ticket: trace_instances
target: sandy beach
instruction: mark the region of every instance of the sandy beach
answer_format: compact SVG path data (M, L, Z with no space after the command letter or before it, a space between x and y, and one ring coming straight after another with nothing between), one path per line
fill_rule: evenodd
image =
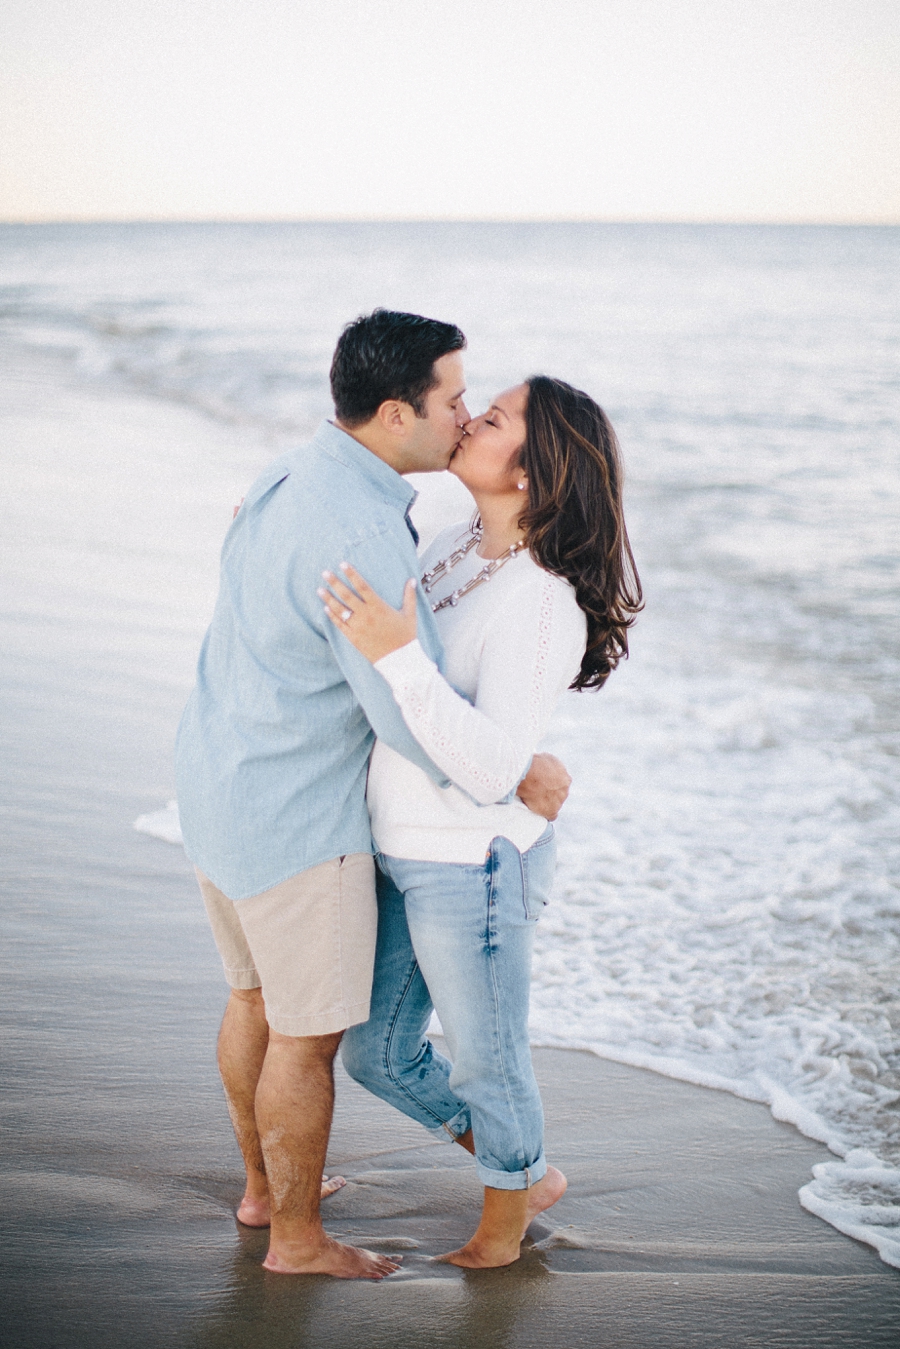
M7 488L2 634L4 875L2 1254L0 1258L0 1340L12 1349L156 1349L156 1345L284 1349L531 1348L686 1346L894 1346L900 1314L900 1279L870 1250L801 1210L796 1191L830 1152L773 1119L765 1107L570 1050L535 1051L547 1112L549 1157L569 1175L570 1192L531 1234L527 1253L509 1270L465 1274L430 1259L470 1233L480 1196L469 1159L458 1149L439 1143L341 1076L329 1164L350 1182L325 1208L332 1233L404 1255L403 1271L380 1286L268 1276L260 1267L266 1236L236 1227L240 1167L215 1069L214 1040L226 993L188 863L180 849L134 832L132 820L172 796L171 743L214 588L216 545L241 486L272 450L177 407L77 386L49 361L21 367L3 397ZM94 465L77 498L63 467L78 452ZM191 446L215 450L219 477L199 483ZM209 545L203 569L177 543L200 534ZM199 510L213 495L220 515Z

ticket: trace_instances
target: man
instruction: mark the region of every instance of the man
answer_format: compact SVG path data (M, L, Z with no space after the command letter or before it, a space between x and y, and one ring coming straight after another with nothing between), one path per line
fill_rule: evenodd
M399 608L406 580L417 575L414 534L407 515L415 496L402 474L445 469L468 420L461 353L466 340L457 326L380 309L348 326L338 343L331 371L336 421L323 424L309 445L282 456L254 482L224 542L218 603L201 651L196 684L182 719L177 746L178 796L186 850L194 863L231 990L219 1040L219 1065L248 1180L238 1220L271 1229L266 1269L380 1279L397 1268L397 1262L329 1239L318 1215L322 1174L333 1109L333 1061L344 1029L367 1020L377 924L372 846L365 801L366 766L375 734L444 785L448 783L410 734L383 678L328 622L317 594L322 572L347 559ZM569 779L560 764L535 765L519 790L531 808L551 816L564 799ZM419 641L438 664L442 655L430 608L419 594Z

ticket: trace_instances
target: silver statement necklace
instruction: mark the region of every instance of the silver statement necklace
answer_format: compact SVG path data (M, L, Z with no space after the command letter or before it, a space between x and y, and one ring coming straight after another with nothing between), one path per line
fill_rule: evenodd
M520 539L498 558L487 561L484 567L462 586L431 607L434 613L447 607L455 607L459 601L477 587L489 581L497 571L524 549L525 541ZM483 532L479 519L472 524L470 537L446 557L422 575L421 582L424 591L428 596L436 583L453 569L481 540Z

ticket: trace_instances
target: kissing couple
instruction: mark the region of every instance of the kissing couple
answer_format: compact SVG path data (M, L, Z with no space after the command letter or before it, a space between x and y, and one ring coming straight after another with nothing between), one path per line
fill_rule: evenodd
M563 1195L566 1179L544 1156L542 1106L527 1034L531 952L537 922L550 895L555 863L554 820L571 782L560 761L535 751L564 690L600 688L623 655L642 595L623 519L621 465L614 430L597 402L559 379L538 375L498 394L485 413L471 418L464 402L463 334L454 324L378 309L344 328L330 370L335 412L310 442L279 457L252 485L223 543L219 595L177 741L177 788L182 827L231 990L218 1042L218 1062L247 1178L238 1221L270 1230L267 1270L379 1280L397 1269L399 1260L336 1242L323 1229L319 1200L340 1184L322 1176L334 1101L333 1062L339 1047L349 1075L401 1112L471 1152L485 1194L480 1222L466 1245L440 1258L467 1268L514 1263L529 1222ZM416 495L404 475L447 469L475 498L473 519L449 524L419 558L409 511ZM452 1059L437 1053L426 1031L436 1009Z

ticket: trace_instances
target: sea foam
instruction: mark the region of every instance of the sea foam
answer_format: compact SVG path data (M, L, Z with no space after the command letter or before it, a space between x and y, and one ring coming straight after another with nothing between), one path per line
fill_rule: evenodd
M137 831L171 844L179 845L183 844L177 802L173 799L167 803L166 808L140 815L134 822L133 828Z

